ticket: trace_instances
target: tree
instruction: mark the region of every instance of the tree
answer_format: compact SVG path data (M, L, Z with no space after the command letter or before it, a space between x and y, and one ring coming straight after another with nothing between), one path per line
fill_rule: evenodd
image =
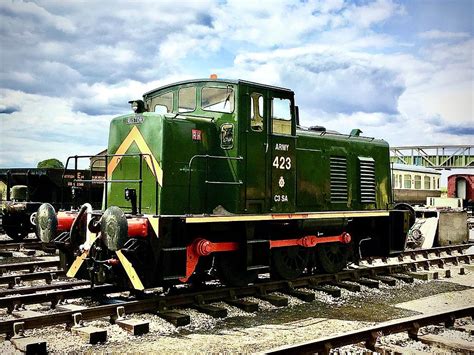
M57 159L53 158L51 159L47 159L39 162L37 166L37 168L54 168L63 169L64 167L63 163Z

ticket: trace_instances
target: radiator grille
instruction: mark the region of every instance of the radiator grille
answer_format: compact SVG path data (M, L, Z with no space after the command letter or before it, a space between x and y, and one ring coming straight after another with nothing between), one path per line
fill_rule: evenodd
M346 158L342 157L330 157L330 178L331 198L331 202L339 203L343 202L347 202L347 162Z
M373 158L359 157L360 186L360 197L362 203L376 203L376 191L375 168L375 163Z

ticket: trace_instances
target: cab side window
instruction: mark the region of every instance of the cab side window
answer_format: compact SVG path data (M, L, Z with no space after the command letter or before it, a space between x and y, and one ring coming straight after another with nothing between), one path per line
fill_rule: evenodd
M250 96L250 110L251 130L259 132L263 131L264 120L263 117L263 103L264 105L263 95L259 93L252 93Z
M283 99L274 97L272 100L272 133L276 134L280 134L291 135L291 101L288 99Z

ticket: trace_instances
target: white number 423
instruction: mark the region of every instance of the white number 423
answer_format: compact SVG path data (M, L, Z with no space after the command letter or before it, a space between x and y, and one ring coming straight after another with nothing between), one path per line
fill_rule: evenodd
M291 168L291 159L290 157L276 156L275 157L273 163L273 167L283 170L290 170Z

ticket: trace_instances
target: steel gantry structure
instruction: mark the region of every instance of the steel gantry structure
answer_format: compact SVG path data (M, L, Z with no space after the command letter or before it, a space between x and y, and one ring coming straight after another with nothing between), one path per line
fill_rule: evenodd
M417 146L391 147L391 162L396 163L423 166L438 169L451 169L474 168L474 145L435 145L431 146Z

